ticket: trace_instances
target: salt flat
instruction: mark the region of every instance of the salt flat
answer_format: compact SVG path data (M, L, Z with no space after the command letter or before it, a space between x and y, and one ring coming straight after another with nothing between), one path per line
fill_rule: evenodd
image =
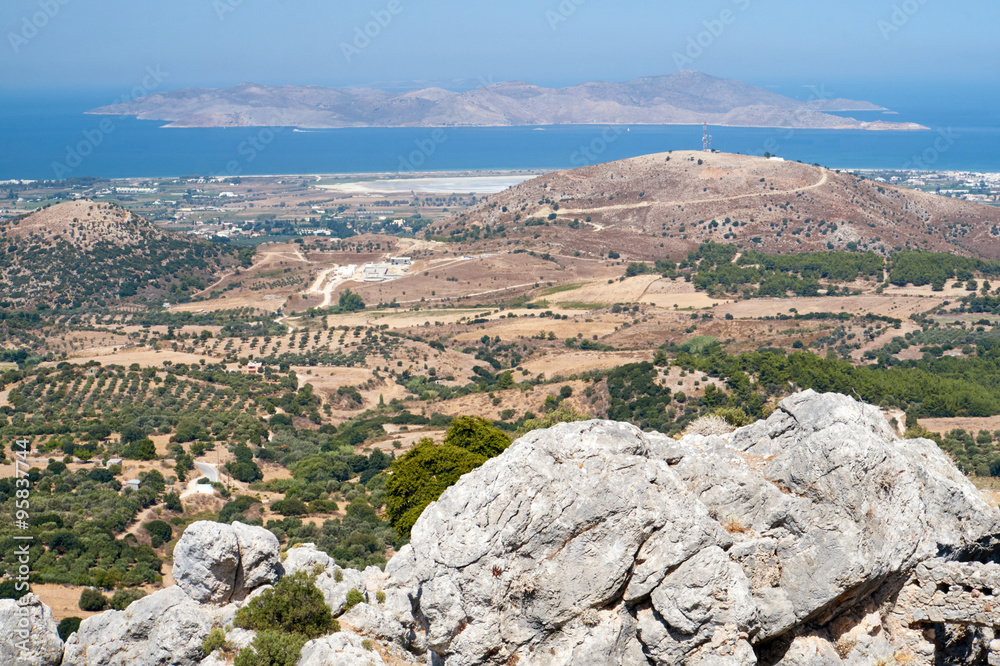
M536 177L535 175L509 176L426 177L418 178L384 179L329 185L318 185L318 187L332 191L350 194L391 193L414 192L439 194L466 193L489 194L497 193Z

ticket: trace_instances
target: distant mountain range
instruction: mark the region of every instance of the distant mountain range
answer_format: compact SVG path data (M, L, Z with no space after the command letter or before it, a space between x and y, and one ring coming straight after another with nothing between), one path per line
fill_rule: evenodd
M697 71L685 71L666 76L642 78L623 83L593 82L565 88L545 88L521 82L499 83L463 93L434 88L398 93L372 89L337 89L312 86L268 86L249 83L226 89L189 88L155 94L124 103L98 108L89 113L136 116L141 119L168 121L168 127L238 127L271 126L310 128L385 127L474 127L560 125L662 125L707 123L718 126L817 129L913 130L928 129L915 123L864 122L831 114L855 111L888 111L871 103L841 99L798 101L743 82L713 77Z

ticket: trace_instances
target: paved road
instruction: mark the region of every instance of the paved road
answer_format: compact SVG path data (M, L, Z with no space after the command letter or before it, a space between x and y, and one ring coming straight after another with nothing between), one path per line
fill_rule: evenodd
M219 482L219 476L218 471L215 465L210 463L195 462L195 465L200 474L197 478L208 477L211 482L214 483Z

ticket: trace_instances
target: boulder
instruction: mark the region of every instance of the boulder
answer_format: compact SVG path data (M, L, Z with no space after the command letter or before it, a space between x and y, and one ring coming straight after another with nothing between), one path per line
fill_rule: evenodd
M274 584L284 573L279 558L280 545L276 537L265 528L248 526L237 522L230 525L199 520L188 527L174 548L174 565L173 574L178 586L194 600L203 603L224 604L245 598L248 593L260 586Z
M133 602L123 611L110 611L85 619L77 632L70 637L66 644L63 666L188 666L199 663L205 656L201 649L202 643L213 627L231 624L237 609L235 605L220 607L199 604L178 586L173 586Z
M370 643L364 643L364 639L356 635L345 633L337 633L332 635L307 642L303 647L298 666L386 666L383 659Z
M62 659L64 645L59 635L49 607L43 603L36 595L29 593L18 600L0 599L0 664L9 664L13 666L57 666Z
M272 585L280 579L284 572L279 556L280 552L280 543L273 533L261 527L249 526L235 521L232 526L237 541L239 552L239 565L234 585L233 600L243 599L251 591L266 585Z
M524 436L498 457L465 476L426 509L413 528L411 540L388 564L386 589L404 592L412 604L412 628L426 633L426 644L448 664L560 664L565 663L754 664L777 644L792 648L787 663L836 658L827 645L795 636L832 621L907 575L921 562L938 556L959 559L992 547L1000 530L1000 516L930 440L900 441L879 411L844 396L807 391L785 400L769 419L721 436L690 435L679 442L620 423L600 421L565 424ZM371 631L392 634L369 609L354 609L349 615Z

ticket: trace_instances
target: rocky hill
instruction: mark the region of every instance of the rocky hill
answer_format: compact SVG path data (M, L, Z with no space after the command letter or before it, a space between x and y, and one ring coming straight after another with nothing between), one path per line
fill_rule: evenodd
M446 491L417 521L410 540L382 571L346 571L310 544L292 548L280 563L277 541L262 528L195 522L174 549L176 586L86 620L63 646L46 609L35 597L0 602L0 655L22 654L23 663L46 665L220 665L224 653L204 654L212 627L227 627L228 646L260 645L252 631L228 628L237 610L260 595L281 576L309 574L342 630L303 643L299 665L509 664L795 666L986 664L1000 659L994 628L1000 625L1000 515L931 440L900 440L878 410L841 395L806 392L787 398L768 419L729 433L687 436L678 441L625 424L600 421L565 424L529 434ZM17 613L31 619L30 642L17 649Z
M506 237L530 238L539 243L599 254L614 250L633 258L656 259L668 254L678 258L705 241L723 242L773 253L799 253L826 249L867 248L885 254L904 249L926 249L992 259L1000 258L1000 209L906 189L815 166L735 154L680 151L651 155L552 173L526 182L485 199L474 208L432 230L436 234L455 234L473 226L503 228Z
M463 93L434 88L401 93L369 89L338 89L292 86L274 87L250 83L226 89L183 89L150 95L129 102L95 109L92 113L137 116L142 119L170 121L172 127L295 126L305 128L372 127L519 126L577 124L709 124L725 126L892 130L927 129L914 123L866 122L825 113L829 111L885 110L871 103L846 100L820 100L802 102L738 81L717 78L695 71L685 71L666 76L642 78L623 83L593 82L560 89L545 88L521 82L503 82Z
M143 218L117 205L81 200L47 207L29 215L0 224L0 274L4 286L0 290L0 301L6 308L45 304L66 307L168 297L181 299L206 283L217 271L234 262L227 248L164 232Z

